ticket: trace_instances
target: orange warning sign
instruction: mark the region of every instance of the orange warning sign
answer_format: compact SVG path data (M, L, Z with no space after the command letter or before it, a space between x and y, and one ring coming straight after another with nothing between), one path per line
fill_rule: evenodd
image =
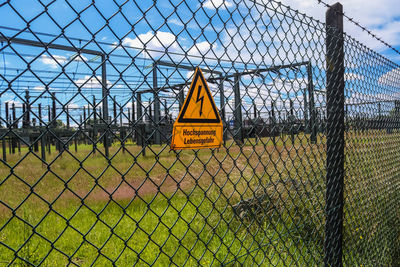
M202 73L200 68L196 68L195 74L186 98L173 127L173 132L171 145L171 149L177 150L182 149L216 148L221 146L223 133L223 125L210 90Z

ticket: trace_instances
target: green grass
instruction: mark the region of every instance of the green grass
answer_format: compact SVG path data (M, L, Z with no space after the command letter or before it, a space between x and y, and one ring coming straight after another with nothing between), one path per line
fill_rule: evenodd
M363 131L346 133L346 148L345 152L346 158L345 196L344 249L345 261L348 265L377 266L381 265L390 266L400 266L400 260L400 176L400 166L399 162L400 154L400 136L398 132L388 134L384 131Z
M301 265L315 265L319 262L318 251L311 242L307 243L302 239L290 218L286 218L284 222L275 214L273 220L265 219L256 224L249 219L244 225L234 217L230 209L223 212L225 205L217 201L217 207L213 206L210 200L202 201L204 195L196 193L190 198L180 194L169 198L158 197L149 204L139 199L131 203L109 203L87 203L88 207L82 207L77 202L61 210L54 209L69 220L69 224L53 211L47 214L45 218L35 229L36 234L23 247L17 254L36 265L40 263L44 266L67 265L70 261L85 267L93 263L98 266L109 266L113 260L119 266L127 266L133 263L167 265L171 262L180 266L185 263L190 266L203 265L219 266L229 262L233 264L269 261L281 265L297 262ZM14 217L1 233L0 240L15 248L20 247L32 233L31 229ZM10 250L0 247L1 263L7 263L14 258L14 253ZM39 218L33 209L24 213L23 219L37 225ZM18 259L15 264L23 264ZM69 256L61 254L58 249ZM100 251L104 256L98 257ZM50 252L49 257L43 259ZM273 223L273 227L267 224Z
M293 146L288 135L278 138L275 147L269 138L247 140L242 148L229 141L222 149L173 152L167 147L154 145L146 149L146 157L140 154L141 148L128 142L125 153L117 143L110 148L111 159L107 162L99 151L93 154L91 146L79 145L77 154L73 146L60 157L53 147L45 165L34 153L23 147L20 154L8 155L8 165L0 166L0 266L11 263L17 266L31 264L45 266L66 265L70 263L85 266L91 265L108 266L114 263L120 266L154 264L161 266L172 264L183 265L241 266L254 264L282 266L286 265L319 266L323 262L325 171L325 139L319 136L317 145L310 145L309 136L299 134ZM378 261L395 263L396 259L388 260L396 254L399 214L393 211L400 194L394 189L398 178L399 136L394 135L348 132L346 149L345 264L372 266ZM266 200L261 205L238 216L233 212L233 206L248 198L258 195L262 190ZM376 190L384 193L379 195Z

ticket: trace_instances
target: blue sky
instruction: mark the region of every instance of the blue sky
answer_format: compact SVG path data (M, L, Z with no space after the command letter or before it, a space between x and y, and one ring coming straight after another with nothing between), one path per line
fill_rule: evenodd
M218 0L196 1L159 1L154 6L152 1L96 1L93 6L90 1L56 1L47 7L35 1L19 0L0 6L2 35L28 39L102 51L110 56L107 62L107 84L112 96L125 110L131 107L133 91L152 88L152 64L154 59L213 69L229 74L239 70L312 60L314 68L314 83L318 89L324 90L323 26L311 19L290 11L295 19L281 15L288 10L274 2L266 4L267 8L248 1L239 2ZM3 46L0 55L0 72L6 79L1 81L1 102L13 102L19 107L23 101L24 90L29 90L35 107L40 103L46 107L50 103L49 92L55 92L59 100L57 104L79 109L91 103L93 94L98 101L101 97L101 59L97 56L85 53L79 54L72 52L32 47L14 44ZM267 114L272 100L283 109L287 109L289 98L293 99L300 114L303 101L303 90L306 85L305 67L297 71L285 70L280 74L269 73L266 77L250 76L242 77L242 86L247 88L247 93L243 91L244 111L251 112L254 100L259 112ZM368 1L346 1L344 10L362 24L370 28L385 40L400 49L399 18L400 12L394 8L395 1L385 1L379 4ZM399 56L346 21L344 30L366 45L388 57L395 62L400 62ZM178 84L190 79L192 72L160 66L158 77L158 86ZM325 7L314 1L293 0L283 2L319 20L324 20ZM174 115L178 112L177 91L162 93L163 101ZM362 85L366 77L355 74L358 66L351 66L347 74L349 84ZM393 77L398 71L393 66L382 69L373 68L377 77ZM226 108L229 113L233 107L232 82L226 82ZM216 100L219 104L217 85L210 84ZM348 93L349 99L359 93L358 98L365 99L363 92ZM74 119L78 122L81 111L70 111ZM153 94L145 94L142 100L152 102ZM317 96L317 101L323 106L323 96ZM381 97L382 89L376 89L375 95ZM65 113L60 113L59 118L65 121ZM30 32L21 32L29 24ZM62 32L72 39L68 40L62 37ZM28 61L31 71L26 71ZM359 62L368 60L368 55ZM44 111L43 120L47 119Z
M385 41L399 50L400 48L400 8L398 8L398 0L392 0L369 1L359 0L347 0L345 1L341 1L345 14L370 30ZM344 20L344 28L346 32L369 47L389 57L394 61L399 62L400 56L392 52L384 46L354 24L345 19ZM283 3L291 6L291 7L322 21L325 21L324 17L325 13L325 6L321 4L318 5L316 0L284 0ZM339 1L335 0L326 0L326 4L333 4Z

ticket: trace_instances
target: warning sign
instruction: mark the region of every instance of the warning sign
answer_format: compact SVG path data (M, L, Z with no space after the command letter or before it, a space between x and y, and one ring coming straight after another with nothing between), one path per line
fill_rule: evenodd
M214 101L208 86L200 68L196 68L195 74L182 108L174 125L171 145L171 149L189 149L212 148L220 147L221 145L223 133L223 125Z

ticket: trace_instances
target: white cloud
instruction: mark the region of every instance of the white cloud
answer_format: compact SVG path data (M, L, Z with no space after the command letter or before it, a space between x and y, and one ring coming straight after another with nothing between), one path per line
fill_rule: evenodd
M290 103L289 99L293 99L295 113L302 116L304 103L303 100L303 91L299 88L304 88L305 79L276 79L268 83L262 82L254 82L250 84L245 84L241 83L241 91L243 114L253 115L253 105L255 104L262 117L267 119L273 101L276 109L276 116L287 114L290 109ZM225 82L224 87L226 99L226 103L225 110L228 118L233 115L233 110L235 106L233 91L231 82ZM217 106L219 106L219 97L217 92L216 99ZM288 93L290 94L288 99Z
M43 55L40 57L40 61L44 64L48 65L52 68L55 69L61 65L62 65L72 60L73 61L82 61L82 60L86 61L88 60L85 56L81 55L79 56L77 53L73 55L68 57L67 57L59 55L54 55L50 56L46 55Z
M369 29L391 45L400 45L400 8L394 8L398 6L398 0L384 0L376 1L354 0L346 0L343 4L344 13ZM324 22L325 18L326 7L314 0L281 0L285 5L289 5L293 9L298 9L300 12ZM344 31L349 34L372 49L378 49L380 50L384 48L383 44L375 40L355 25L344 18ZM337 0L325 0L330 6L338 1Z
M233 5L230 1L224 0L207 0L203 5L203 7L210 9L221 8L225 9L226 8L232 7Z
M400 14L400 10L392 7L397 6L398 2L397 0L384 0L376 1L354 0L348 0L342 3L344 12L355 20L366 26L374 26L389 22ZM326 8L323 4L319 4L314 0L281 0L285 5L289 5L293 9L297 9L301 12L320 20L321 21L325 21L325 14ZM326 0L326 4L332 5L338 1L335 0Z
M181 50L179 46L177 41L177 37L172 33L168 32L157 31L156 33L150 31L144 34L140 34L135 38L126 37L122 43L123 46L127 46L131 48L135 48L141 50L145 50L145 53L150 54L153 56L160 54L156 52L175 52Z
M398 68L396 69L394 69L386 73L379 77L378 81L381 85L386 86L394 87L395 88L398 90L399 87L400 89L400 69Z
M101 88L102 86L101 82L102 78L101 76L91 76L87 75L82 78L74 81L74 82L78 87L85 88ZM110 81L107 80L107 86L110 87L111 85Z
M188 79L193 78L194 72L195 71L188 71L186 74L186 78Z
M214 49L217 48L217 44L211 44L207 41L201 41L203 42L196 43L187 51L188 55L195 56L204 56L208 53L214 48Z
M81 107L77 104L72 102L68 104L67 107L70 108L77 108Z
M203 75L206 79L207 79L211 77L211 73L209 72L204 71L203 67L202 69L201 67ZM189 79L190 79L194 77L193 74L194 76L194 71L188 71L186 74L186 78ZM210 82L209 84L208 84L210 88L212 85Z
M382 94L377 94L375 95L371 94L367 94L360 92L352 92L350 96L346 97L345 103L348 104L358 104L376 102L388 100L390 99L388 95Z
M200 29L198 28L203 26L199 26L198 22L190 18L179 18L181 19L173 18L169 18L167 23L169 24L173 24L181 28L183 28L196 30ZM221 25L213 24L213 27L207 27L201 28L205 31L208 31L213 32L217 31L217 32L222 30L222 29ZM182 41L182 40L186 40L186 38L182 37L178 38Z
M102 108L102 103L104 102L100 102L99 104L99 99L96 99L96 109L98 109ZM81 106L87 109L88 107L92 113L93 111L92 112L93 105L92 107L92 102L89 104L88 104Z
M88 60L85 56L81 55L80 55L77 53L76 53L72 55L67 58L67 61L73 60L74 61L88 61Z
M363 80L366 78L363 75L355 73L345 73L344 76L345 81Z
M63 56L56 55L52 55L52 57L51 57L47 55L43 55L40 57L40 61L44 64L48 65L52 68L54 69L66 62L67 58Z
M187 39L183 37L179 38L172 33L159 31L155 33L151 31L146 33L140 34L135 38L126 37L122 42L122 46L126 48L131 48L136 49L139 53L143 53L145 57L155 58L162 57L168 53L168 59L171 58L178 61L182 60L186 54L192 62L200 60L200 57L211 57L216 58L214 53L218 53L217 48L218 47L217 43L210 43L207 41L195 42L191 39ZM114 46L118 45L114 42Z
M43 86L36 86L32 89L36 90L41 91L45 90L45 87Z
M184 26L184 24L179 20L175 18L172 18L168 20L168 23L170 23L174 24L178 26Z
M132 108L132 101L128 101L130 102L126 103L126 105L124 105L124 108ZM135 102L135 107L136 105L136 100Z

